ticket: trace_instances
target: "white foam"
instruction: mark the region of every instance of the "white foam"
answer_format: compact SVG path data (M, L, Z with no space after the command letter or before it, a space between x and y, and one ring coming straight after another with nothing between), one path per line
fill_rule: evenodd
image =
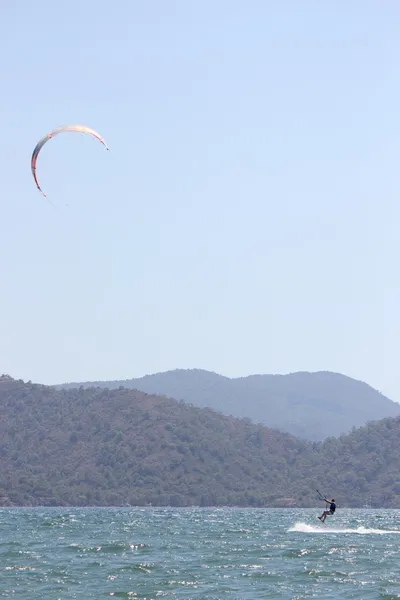
M288 529L288 532L315 533L333 533L338 534L345 533L362 534L360 535L371 534L376 534L380 535L385 534L400 534L400 530L386 530L382 529L368 528L361 526L354 528L334 528L321 524L321 526L313 526L302 522L298 522Z

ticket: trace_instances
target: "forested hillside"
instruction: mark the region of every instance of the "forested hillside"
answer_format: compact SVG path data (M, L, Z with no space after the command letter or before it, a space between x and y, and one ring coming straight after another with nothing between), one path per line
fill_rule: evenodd
M300 438L315 441L349 432L354 427L358 427L371 420L400 415L400 405L386 397L365 383L339 374L328 372L320 372L312 373L302 372L285 375L256 375L233 379L202 370L176 370L123 381L84 383L85 388L92 385L114 389L122 385L131 389L136 389L152 394L160 394L180 400L184 400L200 407L210 407L223 413L238 417L246 417L270 427L286 431ZM82 384L63 384L64 388L76 387Z
M181 402L126 389L85 388L61 390L2 377L0 381L0 503L4 505L177 505L313 506L317 504L315 488L336 496L339 506L362 506L367 498L375 506L400 507L400 479L398 472L400 453L400 418L390 418L367 426L348 435L318 443L300 441L292 436L251 422L222 415L211 409L201 409Z

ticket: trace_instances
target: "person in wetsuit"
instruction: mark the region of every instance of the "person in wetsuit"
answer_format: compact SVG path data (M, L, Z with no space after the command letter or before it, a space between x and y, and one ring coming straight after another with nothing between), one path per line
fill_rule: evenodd
M326 503L330 504L329 509L324 511L321 516L317 517L323 522L325 521L326 517L326 516L334 514L336 509L335 499L330 500L325 498L323 499Z

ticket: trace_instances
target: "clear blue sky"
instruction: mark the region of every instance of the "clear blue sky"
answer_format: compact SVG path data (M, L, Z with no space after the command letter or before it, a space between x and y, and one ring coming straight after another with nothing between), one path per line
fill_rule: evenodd
M0 371L42 383L131 377L176 368L205 368L230 376L303 370L335 370L365 381L400 401L399 341L400 337L400 70L400 2L368 1L163 0L72 0L66 1L4 2L0 9L2 143L0 147L2 217L1 222ZM55 126L70 123L85 124L101 132L111 149L110 154L91 137L73 133L58 136L44 147L38 161L38 177L54 208L37 191L30 172L31 151L40 137Z

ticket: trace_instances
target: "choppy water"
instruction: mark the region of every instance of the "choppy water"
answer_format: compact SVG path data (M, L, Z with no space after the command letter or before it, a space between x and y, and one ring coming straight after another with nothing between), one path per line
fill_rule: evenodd
M169 598L206 600L305 599L389 599L400 598L400 511L378 510L340 510L323 525L316 518L317 510L236 509L153 509L149 508L29 509L0 509L0 597L33 600L124 598L158 599Z

